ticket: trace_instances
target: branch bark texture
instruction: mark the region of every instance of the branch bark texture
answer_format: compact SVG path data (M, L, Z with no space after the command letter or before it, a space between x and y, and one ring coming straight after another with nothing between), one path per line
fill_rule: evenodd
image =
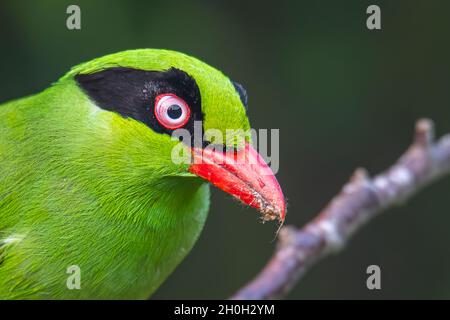
M434 141L434 127L432 121L427 119L417 121L413 143L397 162L386 171L372 178L368 174L364 169L357 169L350 180L320 213L317 217L300 229L292 226L285 226L280 231L277 247L274 254L267 264L254 280L238 291L231 299L268 299L281 298L288 293L306 271L321 258L330 253L338 251L342 248L354 232L370 219L392 206L402 203L427 184L450 173L450 134L445 135L438 141Z

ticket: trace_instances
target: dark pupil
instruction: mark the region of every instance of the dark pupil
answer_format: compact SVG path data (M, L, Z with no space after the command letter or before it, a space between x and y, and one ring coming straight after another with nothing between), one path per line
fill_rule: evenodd
M173 104L175 105L171 105L167 110L167 113L170 118L175 120L176 119L180 118L182 114L182 109L179 105Z

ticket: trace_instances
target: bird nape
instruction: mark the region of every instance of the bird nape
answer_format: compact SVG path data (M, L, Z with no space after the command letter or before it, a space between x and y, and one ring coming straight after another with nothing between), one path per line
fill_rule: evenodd
M247 132L250 128L246 112L247 96L244 88L205 63L181 53L165 50L143 49L122 52L102 57L75 67L52 86L40 93L0 105L0 299L146 299L155 291L191 249L203 227L209 208L209 182L261 212L263 219L284 221L285 201L277 181L269 167L252 147L248 135L241 139L229 139L228 131ZM204 132L215 130L226 138L221 144L205 138L199 145L184 137L194 134L198 123ZM175 150L181 151L182 159L187 158L191 161L179 161ZM177 138L173 135L180 131L186 135Z

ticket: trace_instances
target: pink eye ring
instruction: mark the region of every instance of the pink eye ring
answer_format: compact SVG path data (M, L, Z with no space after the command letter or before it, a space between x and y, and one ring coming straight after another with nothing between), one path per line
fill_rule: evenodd
M164 128L174 130L183 127L189 120L191 111L189 107L185 101L179 97L174 94L159 94L155 99L155 103L154 112L157 120Z

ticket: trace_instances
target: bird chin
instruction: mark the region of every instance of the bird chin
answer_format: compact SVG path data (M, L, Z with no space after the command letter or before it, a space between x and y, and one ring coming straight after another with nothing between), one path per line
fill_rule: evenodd
M215 186L236 198L247 205L256 208L262 215L263 221L268 221L277 219L281 222L285 220L286 206L283 194L278 182L269 166L254 148L247 142L244 147L237 151L233 150L223 151L213 147L197 148L192 148L193 162L189 168L190 172L206 180Z

